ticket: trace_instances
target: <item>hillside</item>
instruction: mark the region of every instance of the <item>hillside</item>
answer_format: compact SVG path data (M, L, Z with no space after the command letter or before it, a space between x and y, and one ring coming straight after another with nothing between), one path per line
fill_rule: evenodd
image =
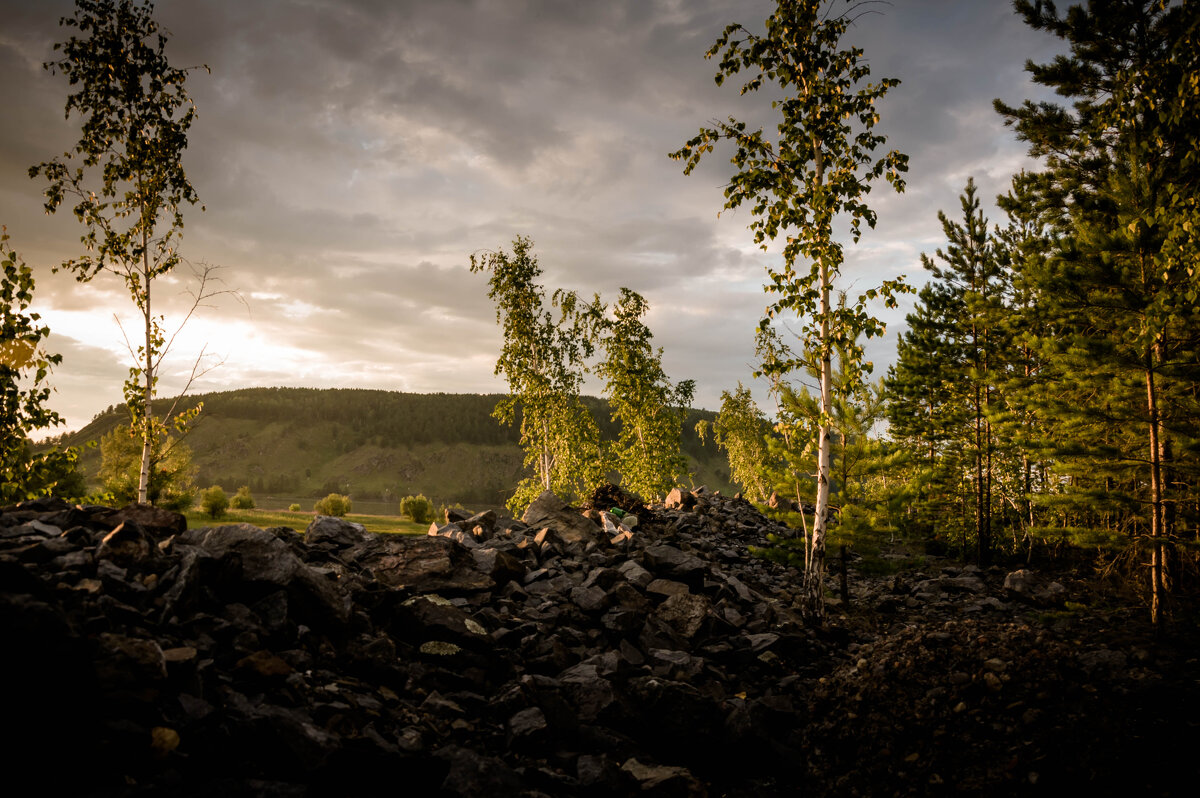
M523 458L516 429L502 426L490 415L498 395L451 394L413 394L378 390L283 388L252 388L186 397L179 409L203 403L205 409L186 440L193 451L197 485L219 484L229 489L248 484L257 497L320 497L332 492L348 493L357 500L393 503L405 495L422 493L439 503L460 502L471 505L501 505L520 478ZM684 446L696 484L730 492L726 460L711 441L702 446L694 432L696 421L715 417L711 411L691 410L685 429ZM129 423L126 408L114 405L78 432L63 437L69 446L98 440L118 425ZM606 438L615 437L616 430L601 399L586 399ZM93 481L101 463L98 447L83 451L83 471ZM173 400L156 401L156 412L165 413Z

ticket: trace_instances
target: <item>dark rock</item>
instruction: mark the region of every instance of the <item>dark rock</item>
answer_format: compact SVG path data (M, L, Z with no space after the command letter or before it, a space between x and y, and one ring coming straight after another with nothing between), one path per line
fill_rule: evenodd
M262 529L246 524L237 524L189 531L178 537L179 543L197 547L217 559L228 579L286 588L295 607L308 611L305 620L319 624L327 622L344 623L350 615L350 597L324 574L300 560L285 542Z
M428 594L415 597L404 602L398 610L396 621L408 634L416 635L418 641L431 640L449 641L462 646L477 648L489 648L491 639L484 628L460 609L445 599L435 594Z
M708 598L688 593L677 593L670 596L654 611L654 615L674 629L680 636L686 639L695 637L704 624L710 613L711 605Z
M526 783L499 758L484 755L457 745L451 745L436 751L434 756L448 767L448 771L440 788L445 794L475 798L482 796L519 796L525 793Z
M122 567L130 567L145 564L150 564L152 560L158 559L159 552L156 540L135 521L129 520L121 523L104 537L97 549L95 555L98 560L109 560Z
M1003 587L1008 596L1040 606L1057 606L1063 604L1066 599L1066 589L1057 582L1046 580L1033 571L1026 569L1020 569L1006 575Z
M98 637L95 657L96 679L101 688L115 689L137 687L165 679L167 675L166 660L157 640L110 633L103 633Z
M6 717L20 738L7 748L15 779L31 773L46 794L312 795L381 794L400 786L416 795L687 795L876 794L883 783L896 794L1024 794L1036 774L1039 789L1067 792L1079 784L1106 784L1126 794L1168 794L1188 759L1200 698L1192 638L1154 640L1111 592L1103 593L1104 614L1089 612L1086 593L1069 612L1040 612L1036 580L999 571L931 563L928 572L875 577L850 571L853 600L819 625L804 625L796 612L804 594L796 571L749 554L781 529L743 501L692 490L686 511L639 507L638 531L619 548L611 547L594 522L558 503L582 530L574 540L557 519L533 526L469 513L455 522L464 544L443 536L374 535L337 520L311 525L307 533L233 525L161 535L107 509L45 502L0 512L0 683L10 686ZM609 491L589 511L609 524L628 499ZM72 767L30 768L23 763L69 750ZM1118 764L1132 759L1147 764L1133 775ZM1050 597L1066 590L1038 574ZM1076 596L1081 580L1064 579Z
M570 590L570 600L583 611L591 613L600 612L608 607L609 596L604 590L596 586L589 587L579 586Z
M457 506L455 507L447 507L444 516L446 524L453 524L457 525L468 520L473 514L468 510Z
M131 504L117 510L111 511L96 516L96 520L111 527L115 527L129 521L134 522L147 533L159 539L186 532L187 528L187 521L185 516L179 513L144 504Z
M508 729L513 738L528 739L539 737L549 728L545 715L540 707L535 706L516 712L508 721Z
M685 798L701 798L708 795L702 784L686 768L671 766L644 764L635 758L630 758L621 767L622 772L628 774L637 785L640 792L658 796L679 796Z
M568 669L559 675L559 680L562 686L563 694L574 709L580 722L590 723L597 720L609 710L617 705L617 694L612 683L607 679L601 676L596 665L581 663Z
M668 493L664 502L664 506L668 509L683 510L688 510L695 506L696 502L696 497L691 493L678 488L674 488Z
M644 555L647 567L660 574L674 577L686 581L699 576L706 568L704 561L692 554L686 553L673 546L665 544L657 544L645 548Z
M461 522L460 526L471 533L478 541L486 541L492 539L496 533L497 514L490 509L473 515Z
M495 583L490 576L479 571L471 554L453 541L439 537L390 535L374 537L352 550L348 556L361 567L369 569L380 583L388 587L405 589L415 592L457 592L485 590L495 587Z
M584 543L597 539L601 531L597 524L581 515L578 511L573 509L551 492L546 490L527 508L522 517L523 523L533 528L551 527L564 541L571 543L580 542Z
M523 580L527 572L526 566L522 561L505 551L494 548L477 548L471 552L477 568L482 573L490 577L497 586L503 586L509 582Z
M309 545L317 545L326 544L336 548L344 548L356 545L368 538L367 530L361 524L350 522L338 517L319 515L307 526L304 535L304 541Z
M645 585L645 589L648 594L657 594L664 597L682 594L686 594L691 592L688 586L684 583L666 579L658 578Z
M479 545L478 539L460 526L461 521L440 526L432 524L427 535L449 539L468 549L476 549Z

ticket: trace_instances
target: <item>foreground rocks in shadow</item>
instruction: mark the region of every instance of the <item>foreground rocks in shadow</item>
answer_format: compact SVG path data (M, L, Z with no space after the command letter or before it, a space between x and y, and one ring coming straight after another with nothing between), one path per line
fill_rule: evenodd
M961 790L1011 795L1043 785L1169 784L1142 771L1118 772L1109 754L1123 744L1158 763L1195 736L1197 689L1167 691L1190 666L1175 653L1039 625L1032 614L1059 607L1069 588L1036 574L949 566L853 583L854 609L824 628L808 628L798 614L799 574L750 554L786 530L738 498L682 490L665 506L647 508L609 485L581 512L546 493L518 520L460 512L422 536L376 535L340 519L317 517L303 533L237 524L187 530L181 517L148 508L110 509L41 501L0 509L0 634L10 727L21 732L7 758L48 791L95 795L391 795L398 789L418 795L722 795L932 793Z

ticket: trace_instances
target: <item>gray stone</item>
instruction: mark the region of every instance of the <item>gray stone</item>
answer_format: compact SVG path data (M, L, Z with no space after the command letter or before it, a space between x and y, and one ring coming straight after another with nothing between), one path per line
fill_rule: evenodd
M662 544L657 544L646 548L644 554L647 565L657 572L679 578L685 578L698 575L705 570L706 566L703 560L696 556L685 552L673 546Z
M327 544L340 548L352 546L361 542L369 536L363 525L332 516L318 515L308 526L305 532L304 540L308 545Z
M360 567L369 568L378 581L389 587L410 589L415 592L466 592L490 589L496 585L492 578L478 569L471 553L450 539L439 537L395 535L379 535L372 538L354 549L348 557L354 559Z
M679 488L673 488L667 495L664 502L664 506L668 509L687 510L696 505L696 497L692 494Z
M711 605L707 598L689 593L669 596L655 611L655 616L666 623L685 639L695 636L708 616Z
M528 738L545 731L549 727L546 718L541 708L535 706L516 712L508 721L509 732L516 738Z
M570 590L570 600L585 612L600 612L607 608L608 601L608 594L601 588L597 586L586 587L578 586Z
M562 501L552 491L545 491L528 507L522 517L522 521L530 527L552 527L567 543L578 542L585 543L596 539L600 532L599 526Z
M688 586L683 583L671 580L659 578L652 581L645 588L646 592L663 596L670 596L690 593Z
M654 576L634 560L626 560L616 569L626 580L635 585L644 589L647 586L654 580Z
M527 569L523 562L507 552L494 548L474 548L471 553L478 570L492 578L497 586L502 586L511 581L521 581L525 576Z
M1008 595L1041 606L1052 606L1061 605L1066 599L1066 590L1060 583L1046 580L1032 570L1026 569L1021 569L1010 573L1006 576L1003 587Z

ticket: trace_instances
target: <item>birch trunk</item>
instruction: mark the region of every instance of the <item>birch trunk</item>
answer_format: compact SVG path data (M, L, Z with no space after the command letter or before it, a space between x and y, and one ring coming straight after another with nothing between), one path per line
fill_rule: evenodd
M143 226L142 238L143 256L144 303L142 307L145 339L143 383L142 451L139 477L138 504L148 504L148 491L150 479L153 437L152 415L153 385L153 319L151 313L151 280L147 234Z
M819 317L821 329L820 369L821 416L818 432L817 490L812 537L811 552L807 565L805 582L809 613L816 620L823 620L825 614L823 581L831 466L830 457L830 420L832 413L832 383L830 309L830 276L827 262L823 258L820 264L820 300ZM814 140L816 183L823 186L823 161L819 142Z

